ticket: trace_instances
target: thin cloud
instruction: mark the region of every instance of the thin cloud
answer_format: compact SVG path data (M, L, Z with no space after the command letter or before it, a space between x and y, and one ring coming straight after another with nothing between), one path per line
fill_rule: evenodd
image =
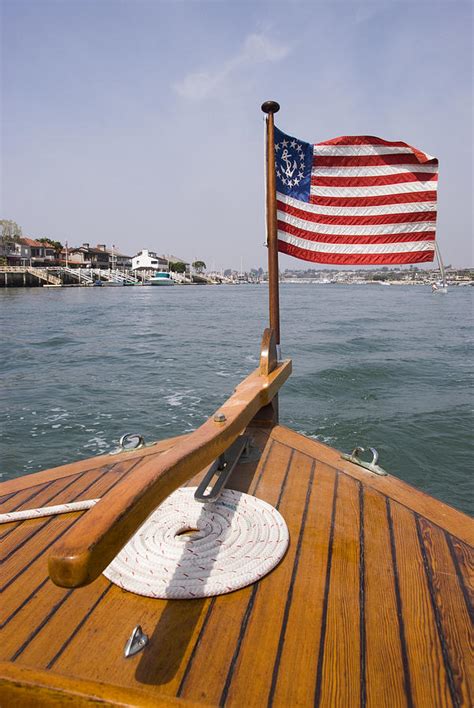
M277 62L286 57L290 52L290 47L273 41L263 34L250 34L245 40L241 49L237 54L226 61L218 70L193 72L189 74L181 81L175 84L173 88L182 97L191 100L201 100L210 96L236 72L240 69L250 68L259 63Z

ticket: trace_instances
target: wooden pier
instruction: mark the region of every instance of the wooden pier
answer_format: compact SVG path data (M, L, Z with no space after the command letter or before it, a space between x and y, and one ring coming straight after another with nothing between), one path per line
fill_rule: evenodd
M62 284L63 280L46 269L28 266L0 266L0 287L15 287L40 286L45 284L58 286Z

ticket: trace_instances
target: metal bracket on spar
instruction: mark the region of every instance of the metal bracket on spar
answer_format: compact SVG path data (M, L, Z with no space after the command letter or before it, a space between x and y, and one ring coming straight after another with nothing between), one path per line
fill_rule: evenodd
M249 436L240 436L212 465L204 478L199 485L194 494L194 500L204 503L217 501L232 473L240 459L245 455L249 447ZM209 485L213 480L216 477L212 488L208 490Z

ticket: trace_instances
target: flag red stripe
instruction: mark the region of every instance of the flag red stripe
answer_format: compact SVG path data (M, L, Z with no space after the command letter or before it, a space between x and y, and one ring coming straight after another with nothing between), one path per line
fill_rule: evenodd
M373 136L341 136L339 137L318 143L317 146L322 145L346 145L350 146L357 145L380 145L390 147L400 147L409 149L413 151L416 150L407 144L401 141L389 141Z
M344 156L332 156L316 154L313 155L313 167L358 167L413 164L419 165L420 161L414 154L404 153L396 153L398 154L376 155ZM422 164L437 164L437 159L428 161L424 160Z
M309 222L326 224L349 225L379 225L395 223L406 223L432 221L436 221L437 211L423 211L364 216L347 216L316 214L312 212L289 205L277 200L277 207L279 211L304 220Z
M437 181L438 177L437 173L427 173L406 172L397 174L363 177L331 177L311 176L311 186L351 187L380 186L393 184L422 181L422 182Z
M277 249L281 252L303 260L320 263L339 265L388 265L417 263L433 261L434 257L434 250L422 251L411 253L367 254L355 254L347 255L323 253L300 248L279 240Z
M318 233L299 228L280 220L277 220L278 230L305 240L322 243L349 244L376 244L409 242L422 241L435 241L435 230L428 231L392 234L366 235L353 235L349 234L339 235Z
M437 194L435 190L431 191L425 191L364 197L333 197L335 196L326 197L311 195L308 202L322 206L359 207L415 202L424 202L429 201L436 202Z

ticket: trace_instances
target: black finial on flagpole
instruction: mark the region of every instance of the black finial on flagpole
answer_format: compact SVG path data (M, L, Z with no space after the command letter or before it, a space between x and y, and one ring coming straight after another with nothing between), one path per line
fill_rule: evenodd
M275 101L271 101L271 100L263 103L261 107L261 110L265 113L269 114L273 114L279 111L280 109L280 105Z

